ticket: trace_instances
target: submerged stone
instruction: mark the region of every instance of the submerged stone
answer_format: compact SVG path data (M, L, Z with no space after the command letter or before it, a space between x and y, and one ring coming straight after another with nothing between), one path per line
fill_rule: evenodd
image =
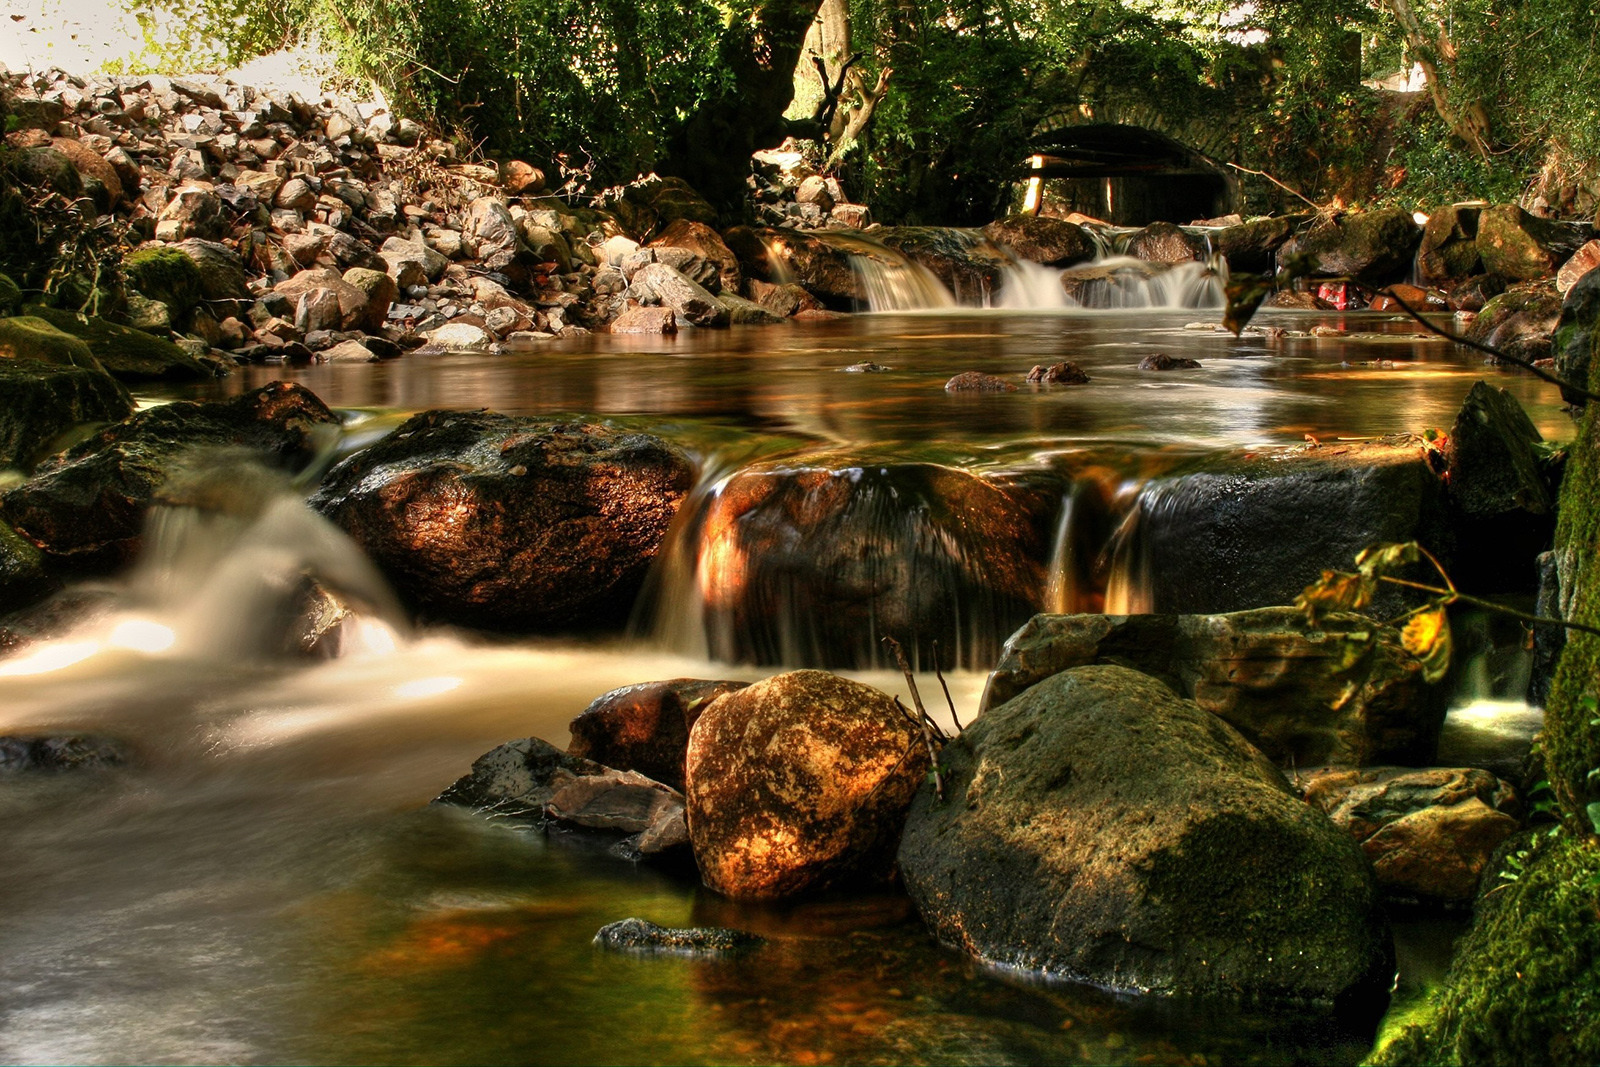
M681 955L722 955L749 951L764 945L765 939L753 934L727 928L668 928L637 918L630 918L603 926L592 940L595 945L614 950Z
M74 734L42 737L0 736L0 776L30 771L50 772L108 768L125 764L129 758L127 747L120 741L98 736Z

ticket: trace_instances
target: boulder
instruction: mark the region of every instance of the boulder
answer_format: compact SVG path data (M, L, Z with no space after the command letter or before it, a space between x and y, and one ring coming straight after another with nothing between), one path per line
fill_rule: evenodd
M339 329L357 329L368 320L369 297L365 291L345 280L342 274L334 269L318 267L303 270L275 285L273 291L291 300L298 301L301 297L315 289L327 289L335 296L339 310Z
M937 658L944 665L986 666L999 649L1000 635L1011 632L1038 609L1046 544L1034 511L1039 504L1022 492L961 470L925 463L855 465L843 460L836 466L754 465L734 474L708 502L701 521L697 573L712 656L725 661L867 667L888 662L880 638L894 635L924 666Z
M1083 227L1058 218L1023 214L992 222L983 228L983 235L993 243L1008 249L1020 258L1051 267L1063 267L1093 259L1097 253L1096 245Z
M30 470L42 451L65 431L85 423L120 421L133 413L133 401L124 387L94 364L91 356L82 367L0 356L0 468L15 467ZM7 337L17 319L0 320L0 352L7 351Z
M35 316L84 342L99 364L116 378L125 381L167 380L172 381L208 380L216 377L216 372L180 346L170 341L127 326L111 323L97 317L81 318L72 312L60 309L36 307L31 309Z
M1272 272L1276 251L1291 238L1295 226L1301 219L1292 215L1249 219L1211 233L1211 247L1226 259L1231 270L1264 273Z
M422 241L410 241L390 236L381 247L378 255L384 260L388 272L396 279L397 284L404 288L437 281L449 265L449 259Z
M218 239L226 235L229 223L223 209L223 202L211 186L192 184L179 188L157 217L155 236L160 240L176 242L189 238Z
M545 173L538 168L519 160L512 160L500 164L499 182L509 195L536 195L545 188Z
M1204 258L1207 252L1207 241L1184 230L1172 223L1157 221L1129 235L1126 240L1126 253L1143 261L1172 264L1188 262Z
M0 615L35 602L48 595L56 584L47 570L42 553L4 522L0 520ZM19 642L4 624L0 622L0 654L8 652Z
M609 326L609 333L620 334L668 335L677 333L676 316L671 307L632 306L625 308Z
M944 390L950 393L1000 393L1017 391L1017 385L997 376L977 371L966 371L953 376L945 383Z
M1582 246L1561 266L1556 275L1556 284L1558 292L1565 296L1577 281L1600 265L1600 240L1591 240Z
M728 312L730 325L775 325L784 322L784 316L768 309L759 303L737 296L724 293L716 298Z
M0 514L55 564L88 572L106 572L132 561L141 547L145 513L157 501L168 479L188 465L199 450L208 447L244 448L276 466L298 468L310 462L339 421L315 395L301 386L278 382L223 402L181 401L147 409L107 428L39 464L32 478L0 495Z
M1384 992L1392 979L1393 953L1370 873L1358 847L1322 814L1299 800L1276 768L1229 726L1145 675L1117 666L1088 666L1055 675L980 717L940 753L945 797L925 784L914 801L899 853L902 877L919 911L943 943L988 962L1132 991L1260 1001L1325 1002Z
M1360 770L1333 767L1306 775L1301 787L1304 797L1359 843L1371 862L1378 887L1386 893L1403 898L1469 903L1475 897L1482 877L1497 849L1519 828L1520 805L1514 788L1485 769L1374 767Z
M493 350L494 338L484 327L465 321L447 323L427 333L427 349L436 352L469 353L485 353Z
M1446 305L1452 311L1480 312L1488 302L1505 291L1507 284L1505 279L1499 275L1491 274L1480 274L1459 283L1449 290Z
M738 234L731 230L726 234L731 248L738 254L745 275L775 284L797 283L807 292L831 307L849 311L865 299L849 253L828 243L815 235L793 230L762 229Z
M1164 353L1155 353L1142 358L1138 365L1138 369L1148 371L1168 371L1177 370L1200 369L1201 365L1200 361L1185 357L1177 357Z
M649 245L653 248L678 248L686 250L714 265L718 274L721 293L736 294L740 292L744 277L737 257L715 230L703 223L687 219L679 219L667 226Z
M1449 434L1446 447L1450 498L1468 517L1487 518L1517 511L1546 516L1554 510L1554 495L1535 447L1544 440L1514 397L1506 389L1497 389L1480 380L1472 386Z
M365 317L359 326L369 332L378 334L386 323L389 309L399 296L399 289L394 279L382 271L352 266L343 273L343 280L361 290L366 296Z
M643 953L714 957L749 951L765 944L765 939L753 934L726 928L666 928L639 918L630 918L603 926L592 939L595 945L606 949Z
M1042 384L1087 384L1091 379L1074 361L1064 361L1047 366L1035 365L1027 376L1027 382Z
M63 155L80 176L86 190L92 187L91 183L97 184L104 192L96 198L96 206L101 212L113 210L123 198L122 182L115 168L100 154L81 141L70 138L55 137L51 141L51 146Z
M19 185L44 192L53 192L69 199L75 198L83 192L82 178L67 157L55 148L45 144L24 148L14 153L7 161L7 175Z
M251 299L244 262L237 252L221 243L193 238L179 243L173 248L189 258L196 265L199 295L213 315L219 319L238 314L238 308Z
M686 763L688 819L692 844L704 883L718 893L741 900L771 900L889 880L907 806L929 765L923 735L893 698L877 689L818 671L797 671L773 677L717 699L702 713L690 734Z
M1584 388L1589 381L1593 350L1600 335L1600 272L1591 272L1578 280L1568 292L1562 302L1552 341L1556 376ZM1582 407L1588 402L1584 396L1568 388L1562 388L1562 397L1567 403Z
M1037 615L1008 639L982 696L981 711L1009 701L1046 678L1085 665L1116 663L1163 680L1176 692L1221 718L1280 765L1312 765L1332 761L1356 763L1432 760L1444 720L1449 692L1425 682L1421 665L1401 646L1398 631L1356 614L1327 614L1312 626L1298 608L1278 607L1218 615Z
M1559 264L1565 261L1583 242L1574 230L1532 215L1512 203L1485 208L1480 214L1476 242L1485 270L1519 281L1540 281L1551 277Z
M1464 335L1469 340L1498 349L1510 355L1530 362L1551 356L1552 350L1552 335L1557 326L1563 303L1552 282L1547 280L1512 287L1487 302Z
M792 283L778 285L752 278L747 284L751 297L764 308L781 317L791 317L802 311L817 311L822 309L822 305L800 285Z
M0 319L0 367L8 364L27 365L41 364L57 367L75 367L90 371L102 370L87 344L78 338L58 328L51 322L37 315L27 315ZM17 373L14 369L8 377L15 377Z
M683 797L678 791L634 772L619 771L560 751L540 738L532 737L504 743L475 761L469 774L459 779L435 799L434 803L462 806L496 818L512 818L579 831L597 832L618 838L615 852L628 858L658 855L687 845Z
M961 303L982 304L998 289L1003 272L1009 263L1009 258L967 231L943 227L902 226L898 227L881 227L873 231L872 237L878 242L928 271Z
M1370 285L1381 285L1398 279L1408 272L1421 239L1421 231L1408 211L1399 207L1367 212L1320 217L1283 250L1310 256L1311 274L1318 276L1350 276Z
M637 299L653 299L670 308L679 317L697 326L718 327L728 325L728 311L712 293L675 268L665 263L653 262L645 264L633 273L627 295Z
M1451 289L1469 278L1482 273L1482 259L1477 243L1480 208L1472 205L1452 205L1435 209L1424 226L1417 261L1417 273L1423 285Z
M196 308L205 297L205 283L196 260L177 247L155 246L142 246L129 253L123 260L123 270L129 287L146 297L167 305L174 323L186 322L188 314Z
M720 696L746 687L745 682L678 679L643 683L614 690L595 699L570 725L569 754L623 770L636 771L681 791L684 787L684 761L690 730L706 707Z
M479 260L484 269L492 271L503 271L516 260L521 250L521 242L517 227L506 205L495 197L480 197L472 202L468 209L461 235L461 250L469 257Z
M1325 570L1349 570L1357 553L1373 544L1417 540L1449 564L1452 539L1445 486L1421 445L1375 443L1214 455L1146 483L1136 500L1137 515L1114 549L1110 596L1113 610L1211 614L1290 603ZM1397 591L1375 599L1369 613L1380 618L1395 616L1411 602Z
M678 449L657 438L590 423L509 417L490 412L430 411L413 417L384 439L335 466L310 504L350 534L410 602L430 616L489 630L569 630L611 624L624 620L693 478L692 465Z

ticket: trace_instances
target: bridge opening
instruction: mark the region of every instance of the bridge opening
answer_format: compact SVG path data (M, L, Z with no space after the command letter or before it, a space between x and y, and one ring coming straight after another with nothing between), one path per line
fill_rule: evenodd
M1235 210L1238 200L1237 182L1222 166L1204 154L1154 130L1138 126L1105 123L1067 127L1037 137L1028 163L1023 211L1060 217L1079 212L1117 225L1140 226L1156 221L1185 223L1227 215Z

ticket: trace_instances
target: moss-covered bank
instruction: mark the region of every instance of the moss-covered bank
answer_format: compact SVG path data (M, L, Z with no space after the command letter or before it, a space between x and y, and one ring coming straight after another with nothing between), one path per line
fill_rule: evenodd
M1370 1062L1397 1065L1425 1064L1600 1063L1600 843L1590 805L1600 798L1600 759L1600 637L1570 630L1547 705L1543 745L1549 779L1559 802L1560 828L1539 831L1531 847L1505 864L1515 876L1482 896L1472 928L1459 946L1446 984L1417 1024L1391 1027ZM1584 415L1563 483L1556 543L1561 554L1568 619L1600 626L1600 405L1592 403ZM1589 389L1600 388L1600 361L1590 362Z

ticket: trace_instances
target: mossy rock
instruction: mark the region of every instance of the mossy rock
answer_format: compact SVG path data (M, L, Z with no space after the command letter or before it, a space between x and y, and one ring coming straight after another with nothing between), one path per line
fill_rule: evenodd
M145 247L131 252L123 259L123 272L129 287L147 298L167 305L175 322L198 306L204 295L204 281L199 267L190 256L173 247Z
M7 524L0 521L0 614L19 609L40 599L51 591L53 583L45 567L42 553Z
M52 147L46 146L34 146L20 151L10 157L9 166L10 175L18 184L36 189L53 191L70 199L78 197L84 192L82 178L65 154Z
M1421 1023L1394 1028L1367 1062L1382 1065L1441 1064L1592 1064L1600 1062L1600 843L1592 836L1567 835L1558 840L1541 839L1516 880L1499 885L1481 897L1473 926L1460 943L1446 985Z
M21 287L7 274L0 273L0 314L10 314L16 311L21 305L23 294Z
M18 467L26 470L65 432L82 424L120 421L133 413L134 405L125 388L98 366L74 366L12 358L0 360L0 467ZM0 330L17 320L0 320Z
M162 380L200 380L216 377L211 369L171 341L94 317L83 319L71 312L56 309L32 308L33 315L84 341L97 360L114 376L125 381Z
M99 366L91 349L84 341L61 329L37 313L0 320L0 360L16 360L25 362L92 368Z

